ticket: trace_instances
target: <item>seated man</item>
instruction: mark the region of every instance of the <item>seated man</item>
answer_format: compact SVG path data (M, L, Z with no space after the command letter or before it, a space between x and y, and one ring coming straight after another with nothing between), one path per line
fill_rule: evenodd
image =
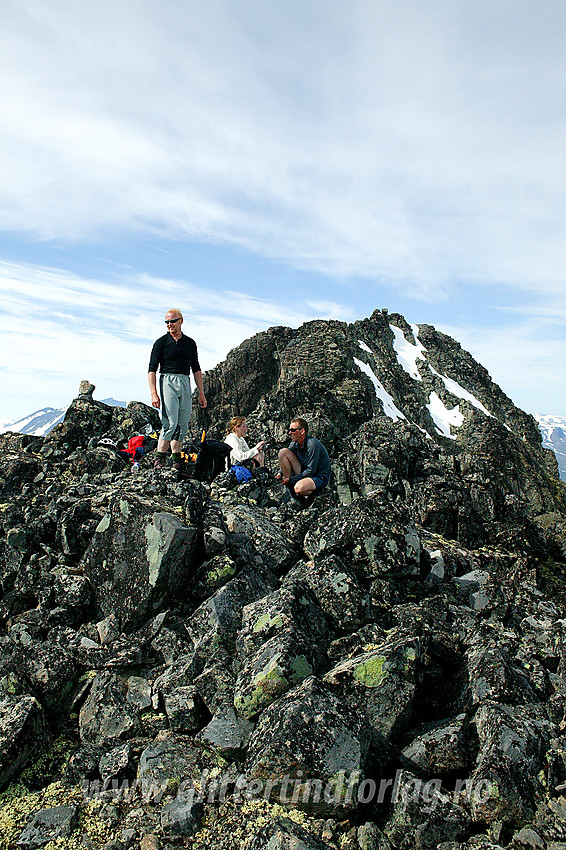
M331 475L331 468L329 455L323 444L317 439L308 435L308 424L303 418L297 417L292 420L289 431L292 441L289 447L279 450L279 461L281 472L279 477L283 484L289 487L291 494L303 501L305 497L311 496L328 485Z

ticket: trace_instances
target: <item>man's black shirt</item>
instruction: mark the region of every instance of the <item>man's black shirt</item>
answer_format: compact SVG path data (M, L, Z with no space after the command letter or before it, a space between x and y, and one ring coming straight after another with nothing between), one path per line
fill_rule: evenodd
M183 334L176 342L169 332L156 340L153 346L149 363L148 372L156 372L159 366L162 374L179 374L190 375L191 368L194 373L201 371L199 363L196 342L191 338Z

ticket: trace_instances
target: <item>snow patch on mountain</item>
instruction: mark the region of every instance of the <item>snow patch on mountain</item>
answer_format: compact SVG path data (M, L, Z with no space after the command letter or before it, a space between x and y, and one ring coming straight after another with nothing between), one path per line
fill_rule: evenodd
M370 379L374 385L377 397L382 402L384 413L395 422L401 419L406 419L405 415L396 407L394 400L391 395L387 392L368 364L354 358L356 364Z
M554 451L559 464L560 476L563 480L566 480L566 417L551 415L545 415L535 414L534 417L537 422L543 438L543 446Z

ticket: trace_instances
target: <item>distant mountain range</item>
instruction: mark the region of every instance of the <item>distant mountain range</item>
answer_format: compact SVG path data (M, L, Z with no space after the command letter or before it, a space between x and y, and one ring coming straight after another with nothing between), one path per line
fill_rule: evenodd
M68 406L57 409L47 407L30 414L18 420L4 423L0 423L0 434L9 431L37 436L44 436L48 433L58 424L63 421ZM101 400L106 404L114 406L126 407L127 403L123 401L119 401L111 398Z
M37 436L44 436L48 433L58 424L63 421L67 407L57 409L46 407L16 421L5 423L0 423L0 434L9 431ZM543 438L543 445L553 450L558 460L561 478L566 481L566 417L534 414ZM127 402L108 398L101 400L105 403L114 406L127 407Z
M560 477L566 481L566 417L555 416L551 415L541 415L535 414L535 418L543 437L543 445L553 450L558 460L560 471Z

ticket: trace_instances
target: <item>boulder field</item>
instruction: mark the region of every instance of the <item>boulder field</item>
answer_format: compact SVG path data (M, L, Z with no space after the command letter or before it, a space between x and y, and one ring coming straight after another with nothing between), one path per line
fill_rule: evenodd
M399 315L378 311L360 323L310 322L298 329L273 328L246 341L204 377L209 409L195 412L191 432L222 439L229 416L246 415L252 440L269 439L267 468L242 485L225 472L210 484L153 470L149 454L136 475L100 438L123 439L157 420L155 410L138 401L116 409L94 399L87 381L60 424L45 437L0 434L0 848L224 848L248 850L359 850L566 849L566 490L553 455L543 448L535 420L514 405L460 345L427 325L410 325ZM330 451L335 480L308 508L297 510L272 474L292 416L302 415Z

